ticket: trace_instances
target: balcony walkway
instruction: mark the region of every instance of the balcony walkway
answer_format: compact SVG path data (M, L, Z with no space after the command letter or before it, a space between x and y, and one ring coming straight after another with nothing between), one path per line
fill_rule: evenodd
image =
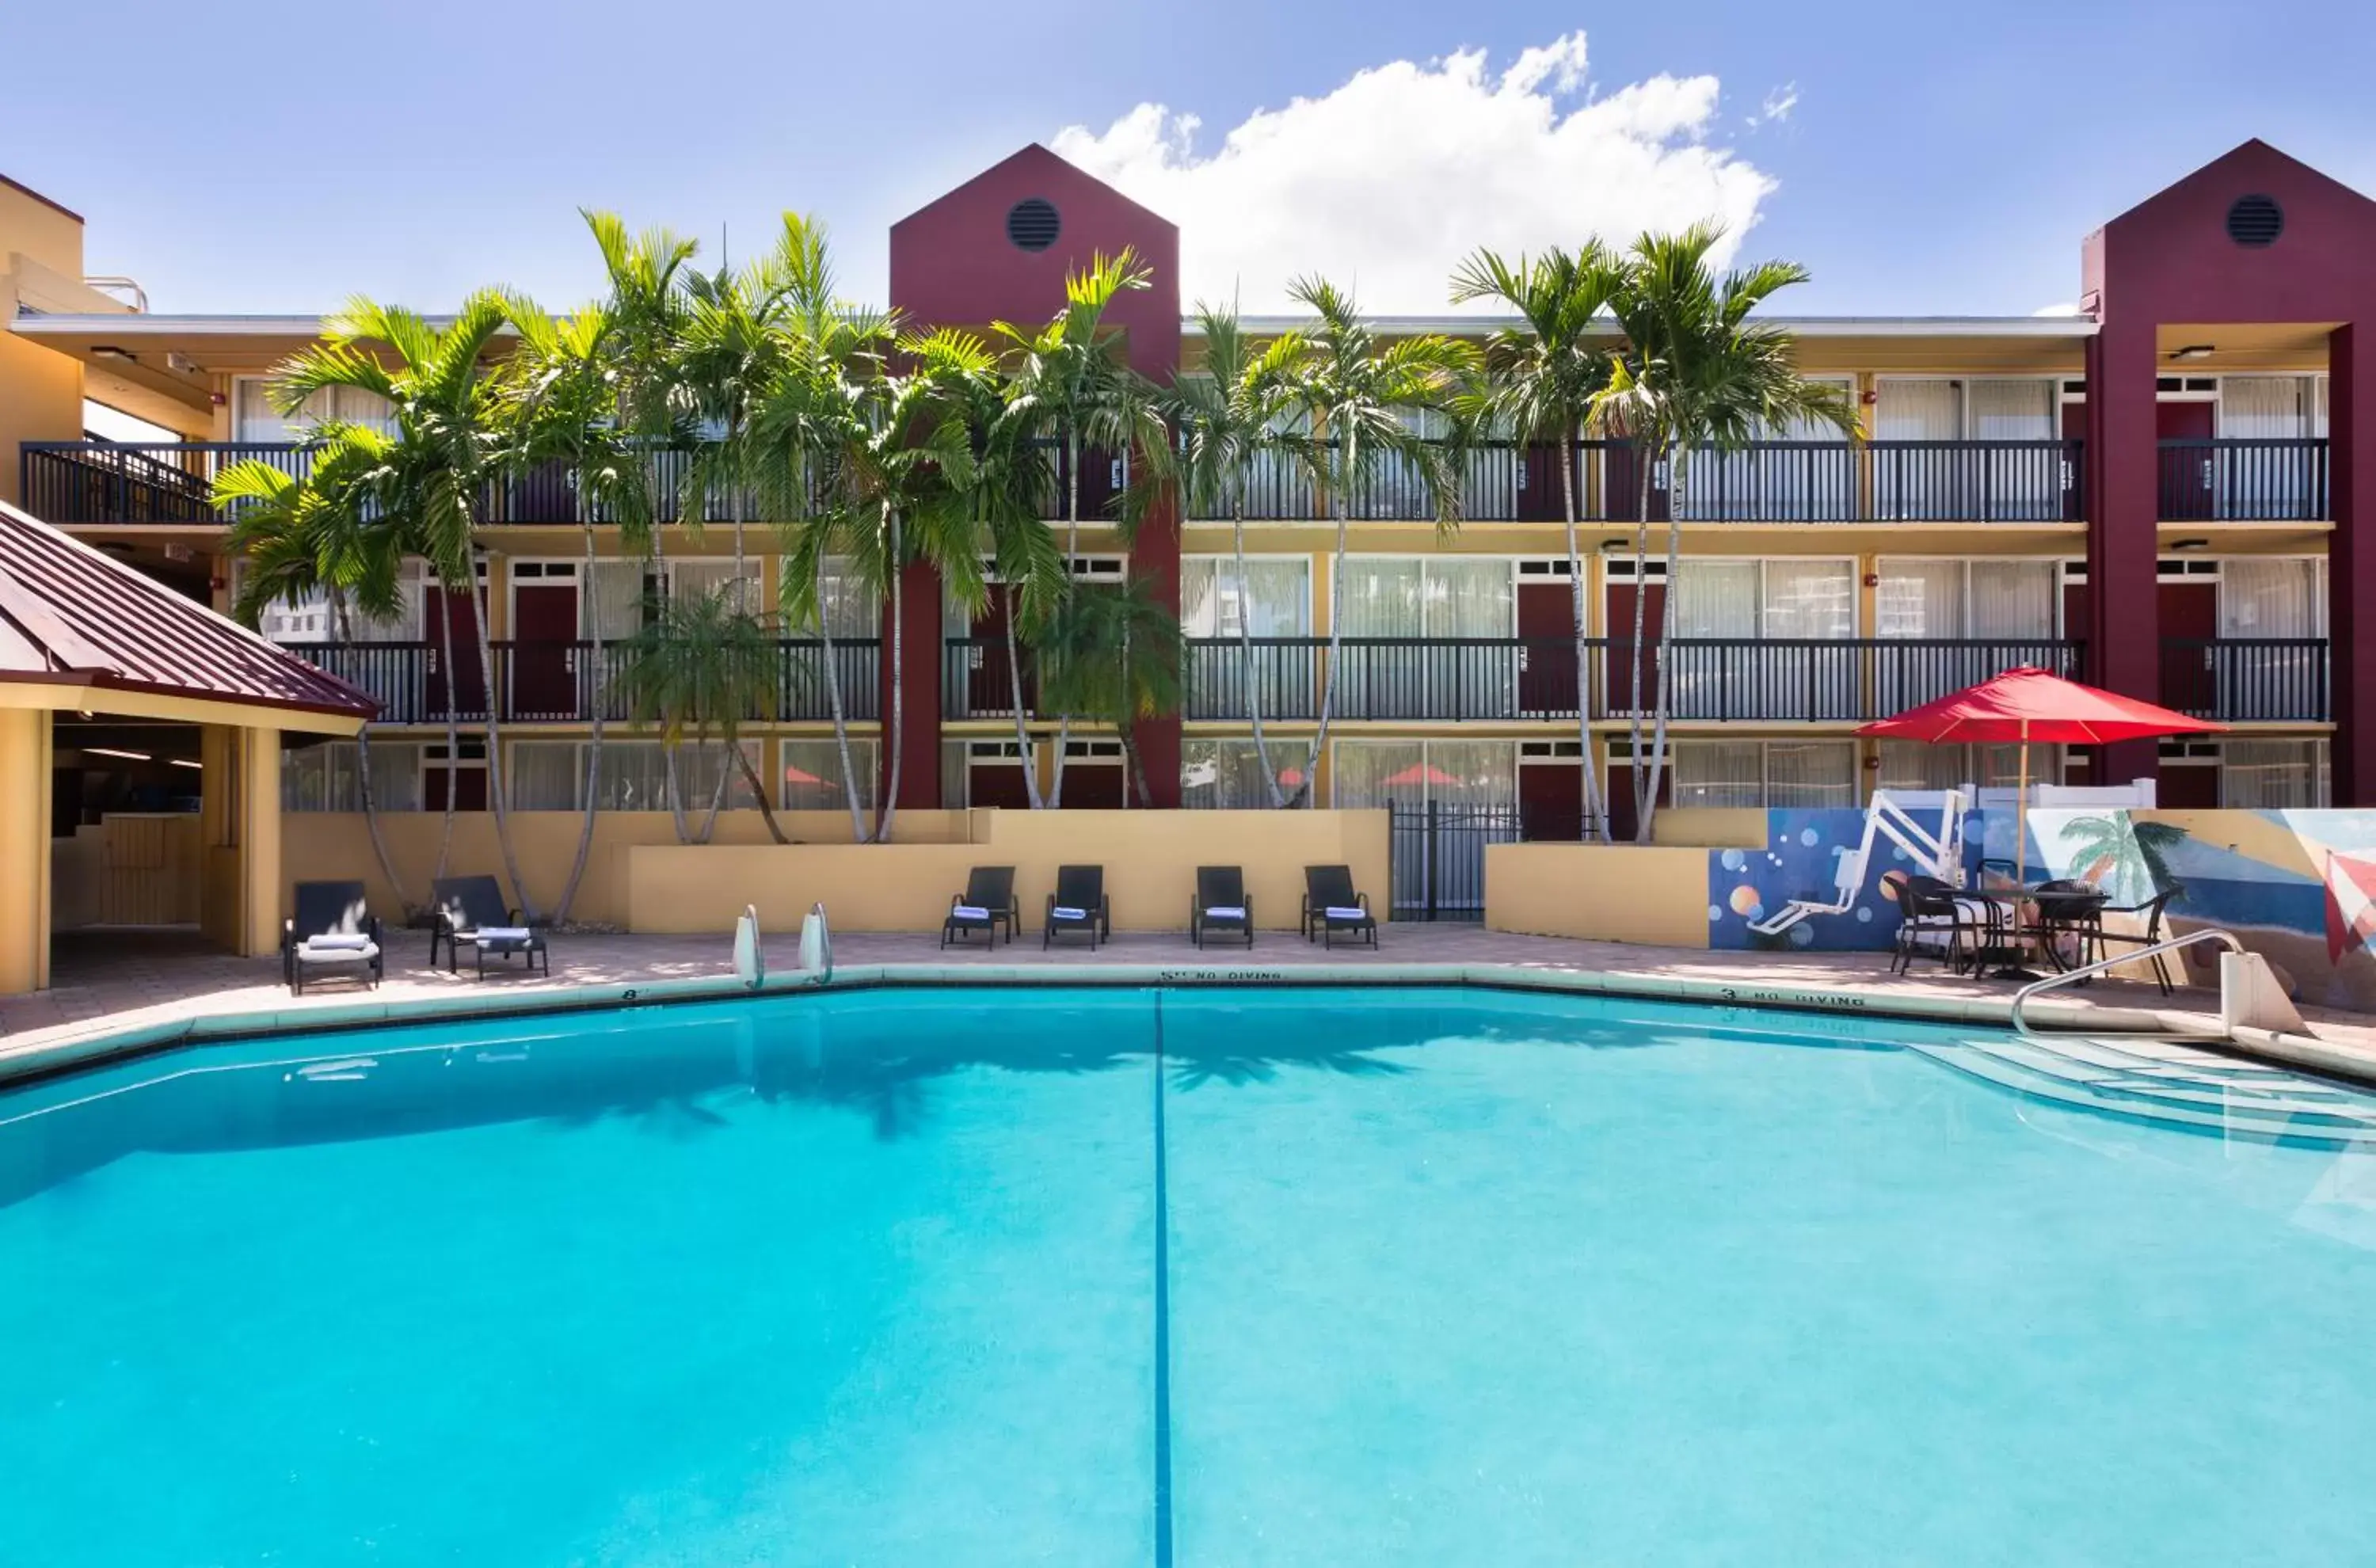
M1264 933L1253 950L1197 952L1181 933L1121 933L1094 955L1076 946L1047 954L1031 939L996 949L938 949L934 933L843 933L835 939L840 965L1089 963L1223 969L1317 963L1489 963L1859 992L1866 995L2008 1000L2014 988L2006 982L1958 979L1927 968L1905 978L1893 976L1885 955L1717 952L1506 934L1467 925L1399 922L1387 925L1379 952L1340 948L1329 953L1289 933ZM100 1033L195 1016L336 1009L365 995L351 987L330 987L293 999L280 981L278 957L239 958L204 947L196 936L176 932L62 935L54 939L51 991L0 1000L0 1056ZM552 979L474 977L426 968L427 932L405 931L390 942L387 980L370 1000L394 1003L485 989L541 991L731 975L731 940L724 935L665 936L570 934L553 936ZM2180 1011L2216 1020L2216 992L2194 986L2163 1001L2151 985L2109 980L2085 992L2057 993L2083 1004ZM2303 1009L2318 1038L2365 1058L2376 1076L2376 1017L2323 1009ZM797 968L797 939L788 932L766 943L771 973Z

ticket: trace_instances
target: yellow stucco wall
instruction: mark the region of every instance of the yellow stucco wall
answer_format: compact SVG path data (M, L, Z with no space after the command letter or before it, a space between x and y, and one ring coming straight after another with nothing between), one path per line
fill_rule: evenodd
M1767 813L1764 808L1680 807L1661 809L1652 820L1653 844L1681 847L1717 848L1766 848Z
M47 985L49 954L51 717L45 710L0 710L0 993L21 993Z
M974 864L1013 864L1027 930L1038 931L1061 863L1101 863L1116 930L1185 930L1198 864L1233 864L1242 868L1254 919L1263 929L1292 930L1299 921L1305 864L1343 862L1381 909L1387 897L1387 817L1385 812L1170 812L1069 811L1056 812L978 811L973 844L769 847L722 856L715 849L663 844L627 850L628 907L636 932L724 932L747 904L757 906L764 928L790 930L814 902L823 901L839 931L934 931Z
M1695 948L1707 946L1707 859L1705 848L1528 843L1489 845L1485 850L1486 926L1494 931Z

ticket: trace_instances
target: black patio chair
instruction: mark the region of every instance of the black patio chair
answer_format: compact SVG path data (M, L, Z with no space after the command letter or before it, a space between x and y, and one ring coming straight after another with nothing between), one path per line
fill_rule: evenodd
M1301 926L1307 940L1321 939L1325 948L1333 948L1334 935L1345 932L1374 948L1378 945L1378 923L1372 913L1367 895L1356 890L1349 867L1341 864L1305 866L1306 891L1302 899Z
M484 979L486 956L493 954L507 966L512 958L522 958L525 972L550 974L549 955L543 934L529 928L520 910L505 906L498 882L493 874L438 879L432 885L433 938L431 966L434 969L440 944L446 947L450 973L458 969L458 949L466 944L473 949L478 977Z
M1049 946L1058 933L1087 933L1093 952L1102 940L1111 940L1111 902L1103 888L1101 865L1067 865L1059 867L1056 891L1048 897L1043 932L1043 950Z
M2045 881L2030 891L2028 900L2033 911L2027 932L2049 964L2061 971L2082 968L2101 957L2101 913L2108 897L2100 889L2076 879L2058 878ZM2073 958L2066 965L2059 944L2067 939L2073 945ZM2092 983L2087 978L2077 983Z
M1249 950L1255 943L1250 898L1245 895L1241 868L1234 866L1200 866L1196 872L1196 889L1192 903L1189 931L1194 944L1201 951L1208 935L1220 934L1241 937Z
M285 920L281 944L285 981L294 994L302 995L308 978L360 978L374 988L385 978L381 922L369 913L364 885L359 881L298 883L294 890L294 914Z
M2163 924L2168 903L2184 890L2175 885L2163 889L2141 903L2126 906L2104 905L2099 910L2096 940L2098 944L2115 944L2149 949L2169 939ZM2124 914L2143 916L2144 929L2141 934L2103 930L2101 915ZM2150 959L2162 995L2171 994L2175 987L2166 961L2168 956L2156 952Z
M1900 921L1894 944L1893 973L1908 973L1913 959L1927 947L1932 948L1952 972L1963 973L1967 962L1965 936L1968 932L1974 938L1971 958L1976 959L1989 930L1975 911L1968 909L1953 886L1940 878L1919 874L1908 877L1900 891Z
M1014 866L978 866L970 869L965 892L954 897L941 933L941 947L966 943L974 932L987 933L992 949L997 945L999 931L1004 928L1010 945L1019 926L1019 905L1013 891Z

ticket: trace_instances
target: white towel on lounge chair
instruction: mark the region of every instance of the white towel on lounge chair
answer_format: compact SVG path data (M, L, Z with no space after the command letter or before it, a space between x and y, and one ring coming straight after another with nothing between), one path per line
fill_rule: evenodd
M1082 909L1064 906L1054 906L1051 911L1053 917L1062 920L1077 921L1087 919L1087 912Z
M1217 906L1205 908L1204 914L1208 919L1241 921L1246 919L1246 912L1243 907L1234 906Z
M984 907L959 904L952 907L951 917L956 920L980 922L990 920L990 911Z
M371 939L366 933L315 933L305 938L302 945L303 949L315 952L348 952L365 951L374 947Z
M466 937L482 944L491 944L529 942L533 932L527 927L482 927L472 932L463 933Z
M1365 921L1371 918L1368 910L1357 907L1329 906L1325 910L1325 918L1335 921Z

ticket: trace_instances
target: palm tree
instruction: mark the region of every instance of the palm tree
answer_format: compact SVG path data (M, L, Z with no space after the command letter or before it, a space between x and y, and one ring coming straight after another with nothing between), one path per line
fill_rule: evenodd
M1774 430L1809 422L1829 424L1852 440L1858 430L1855 409L1841 390L1802 380L1794 363L1791 334L1780 327L1752 323L1749 315L1781 290L1807 280L1808 271L1799 264L1772 261L1717 276L1708 260L1725 231L1705 221L1676 234L1645 234L1628 251L1610 303L1623 339L1606 386L1594 400L1594 426L1635 443L1639 477L1634 548L1635 584L1632 690L1642 692L1650 493L1654 472L1671 464L1670 495L1683 494L1692 453L1702 448L1736 449ZM1647 778L1640 766L1642 721L1638 698L1633 705L1632 738L1638 842L1649 842L1663 766L1671 696L1668 670L1673 617L1662 612L1653 670L1655 724ZM1673 592L1680 552L1679 507L1670 505L1666 536L1668 592Z
M360 498L385 456L386 439L366 426L327 422L313 429L310 472L299 479L263 460L248 459L227 466L215 478L211 503L233 517L228 549L247 564L232 611L236 619L253 629L272 603L300 606L323 597L329 603L331 636L341 654L353 645L353 612L379 621L401 614L401 540L370 515ZM385 842L373 788L369 719L357 728L358 800L379 867L404 909L413 907Z
M1164 400L1164 410L1177 434L1180 503L1190 517L1229 516L1232 525L1232 557L1238 592L1247 592L1248 566L1245 546L1247 488L1256 471L1278 466L1310 475L1309 447L1289 431L1296 408L1292 370L1308 353L1305 339L1299 331L1285 331L1258 346L1242 329L1236 313L1199 303L1195 312L1205 352L1205 374L1180 376ZM1253 744L1273 807L1288 804L1270 759L1262 712L1261 683L1255 670L1251 615L1239 615L1241 671Z
M1138 723L1179 710L1182 646L1178 622L1156 596L1152 582L1140 577L1123 585L1081 585L1073 591L1070 612L1058 618L1039 647L1043 695L1067 711L1112 725L1123 746L1129 778L1143 806L1154 804L1138 742Z
M357 297L325 323L325 340L286 360L273 380L273 397L285 413L294 414L317 392L337 387L371 393L386 404L394 428L383 463L373 477L374 498L403 532L409 552L427 557L447 594L465 593L472 605L481 678L487 684L488 788L500 852L521 908L536 919L533 898L521 878L510 832L487 590L478 569L478 508L502 470L497 391L490 350L509 319L510 303L501 291L482 289L467 299L449 326L438 329L411 311ZM459 761L453 745L457 680L450 652L446 661L450 766ZM450 615L443 618L450 649ZM448 812L456 791L449 778Z
M722 267L714 275L689 269L685 275L686 303L674 349L674 369L698 431L683 482L683 517L704 518L710 496L724 498L733 531L735 603L744 609L745 510L755 491L757 452L753 437L752 412L782 364L790 339L785 315L795 283L814 284L813 258L822 232L802 217L787 213L775 247L739 270Z
M621 689L636 723L659 725L663 748L675 753L687 740L723 746L720 778L731 780L736 769L750 787L773 840L788 843L774 814L770 792L741 743L742 726L750 719L771 719L777 712L778 675L775 637L766 622L735 605L730 590L666 599L654 619L633 638L621 677ZM695 842L709 842L727 792L722 786Z
M1344 577L1353 495L1390 459L1417 476L1443 537L1457 527L1459 493L1451 451L1443 444L1426 440L1413 430L1408 416L1450 409L1478 363L1471 346L1434 334L1381 340L1365 324L1351 295L1320 278L1295 280L1289 293L1319 317L1307 335L1308 350L1289 370L1292 400L1307 423L1306 449L1328 491L1336 533L1331 569L1330 626L1318 717L1297 799L1308 797L1330 729L1345 614Z
M1155 386L1117 354L1117 338L1105 325L1106 312L1122 293L1149 289L1153 272L1130 247L1112 256L1096 254L1086 270L1066 275L1066 307L1042 327L1029 331L998 321L992 332L1007 345L1013 361L1008 386L1010 419L1018 434L1050 444L1061 454L1062 501L1067 566L1079 555L1081 465L1087 450L1125 455L1143 469L1141 480L1123 491L1123 525L1134 529L1141 508L1169 465L1169 442ZM1059 710L1055 769L1046 805L1061 805L1069 717Z
M1485 345L1485 377L1471 411L1471 422L1524 444L1554 443L1559 455L1571 597L1585 814L1582 837L1588 841L1605 835L1606 820L1592 744L1590 662L1585 606L1585 567L1579 545L1576 481L1580 441L1611 374L1611 356L1598 319L1609 306L1624 275L1613 258L1595 242L1575 254L1555 247L1532 259L1521 255L1514 263L1483 248L1461 264L1452 279L1453 303L1498 300L1516 315L1520 324L1495 330Z
M605 302L585 305L565 318L551 317L522 298L512 303L511 322L521 341L506 378L508 441L520 466L564 465L572 477L582 544L579 592L590 658L590 730L584 767L584 798L578 843L566 883L552 914L556 924L566 921L588 864L596 823L600 759L610 703L610 656L601 640L597 518L614 524L622 553L649 554L652 534L650 469L641 445L621 422L615 339L623 318Z

